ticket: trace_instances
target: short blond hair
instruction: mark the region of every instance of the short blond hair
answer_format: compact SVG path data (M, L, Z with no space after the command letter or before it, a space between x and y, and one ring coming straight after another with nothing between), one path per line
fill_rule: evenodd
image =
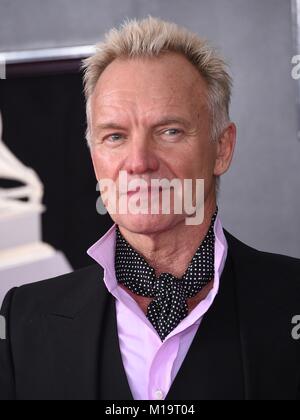
M205 80L208 88L207 100L209 109L211 113L211 135L213 140L217 140L229 121L229 109L231 98L232 80L228 72L226 63L209 43L197 35L178 25L149 16L148 18L141 20L126 20L119 29L111 29L105 36L105 40L97 45L95 54L83 61L84 77L84 87L87 104L88 123L87 138L90 147L91 143L89 124L89 100L94 91L99 78L108 65L118 58L131 58L156 57L169 52L176 52L182 54L194 65Z

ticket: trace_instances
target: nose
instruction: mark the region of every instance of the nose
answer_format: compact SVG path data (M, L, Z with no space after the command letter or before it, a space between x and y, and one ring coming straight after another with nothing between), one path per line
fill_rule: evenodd
M138 175L151 172L157 171L159 167L159 161L155 154L151 146L152 145L145 140L141 141L132 141L131 147L129 148L129 152L125 164L125 169L129 175Z

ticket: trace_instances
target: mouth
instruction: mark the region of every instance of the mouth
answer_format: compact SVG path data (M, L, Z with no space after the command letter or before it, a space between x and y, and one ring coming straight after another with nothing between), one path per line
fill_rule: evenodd
M143 188L137 187L136 189L128 191L127 196L131 196L137 194L137 193L144 194L153 194L159 192L159 193L163 191L163 189L164 188L160 187L157 189L158 188L154 188L150 186L147 188Z

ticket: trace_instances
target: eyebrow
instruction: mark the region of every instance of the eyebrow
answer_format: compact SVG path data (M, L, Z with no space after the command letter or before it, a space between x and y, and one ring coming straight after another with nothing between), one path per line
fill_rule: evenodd
M156 127L157 127L165 125L174 124L178 124L178 123L186 126L190 126L191 124L189 121L182 117L174 116L167 116L165 117L164 117L153 126Z
M108 122L106 123L99 124L96 126L96 130L98 131L100 130L111 129L121 129L125 128L121 125L114 122Z
M153 125L153 128L155 128L166 125L173 124L181 124L186 126L190 126L190 122L184 118L175 116L167 116L165 117L164 117ZM123 130L124 128L125 127L120 124L113 121L110 122L102 123L101 123L96 126L96 131L104 130L109 129Z

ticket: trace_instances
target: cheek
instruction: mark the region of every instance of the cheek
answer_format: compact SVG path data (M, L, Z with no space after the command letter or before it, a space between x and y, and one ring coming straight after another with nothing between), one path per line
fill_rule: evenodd
M197 149L197 152L195 151L184 154L170 160L170 168L172 169L172 173L175 174L176 178L185 179L199 179L206 178L210 172L210 166L208 165L209 159L207 155Z
M215 156L214 149L213 145L210 145L206 147L201 147L194 151L193 157L190 161L190 166L195 178L203 178L207 180L213 177L213 173L215 164Z
M98 180L103 179L115 179L117 168L116 164L115 166L116 160L111 158L107 156L99 150L94 150L91 154L93 164L96 175Z

